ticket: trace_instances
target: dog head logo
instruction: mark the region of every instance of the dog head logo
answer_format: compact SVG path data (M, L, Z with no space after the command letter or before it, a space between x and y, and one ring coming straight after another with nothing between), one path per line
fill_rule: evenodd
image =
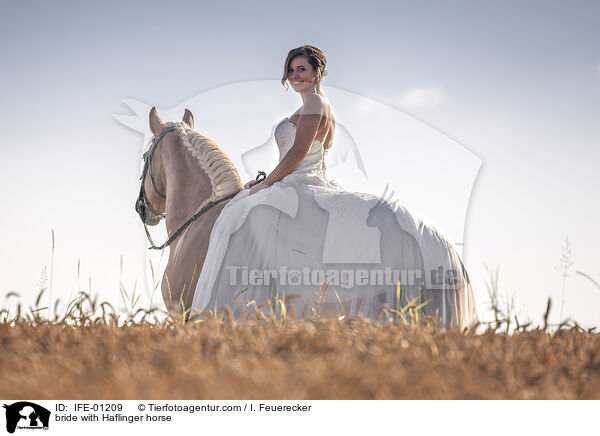
M7 405L2 405L6 410L6 428L9 433L14 433L17 428L22 429L48 429L50 416L50 411L43 407L31 402L22 401Z

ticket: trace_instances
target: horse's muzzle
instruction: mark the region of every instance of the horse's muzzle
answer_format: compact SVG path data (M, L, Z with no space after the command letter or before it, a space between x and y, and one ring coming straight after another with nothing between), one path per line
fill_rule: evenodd
M146 207L144 199L141 194L136 201L135 205L135 209L143 223L148 225L153 226L157 225L160 221L162 217L160 215L156 215L150 211Z

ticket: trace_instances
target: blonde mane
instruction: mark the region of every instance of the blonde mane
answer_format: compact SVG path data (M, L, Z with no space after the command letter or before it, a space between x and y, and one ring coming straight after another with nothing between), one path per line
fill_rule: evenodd
M213 140L202 135L189 128L182 122L172 123L176 128L177 132L181 138L184 145L196 159L202 169L209 177L212 189L212 194L203 204L220 199L226 196L237 192L242 188L239 175L234 165L220 148Z

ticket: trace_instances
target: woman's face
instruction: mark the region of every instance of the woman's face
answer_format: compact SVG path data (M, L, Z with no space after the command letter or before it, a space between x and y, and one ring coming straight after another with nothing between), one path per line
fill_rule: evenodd
M288 70L288 81L295 91L301 92L313 86L316 82L317 75L309 61L305 56L296 56L290 63Z

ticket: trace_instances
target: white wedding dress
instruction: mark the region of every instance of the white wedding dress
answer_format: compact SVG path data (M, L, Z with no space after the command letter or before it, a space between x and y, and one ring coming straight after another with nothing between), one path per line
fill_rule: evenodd
M305 158L297 168L278 182L250 196L248 189L242 190L224 207L211 232L208 251L195 291L192 306L192 314L209 310L227 305L237 318L246 318L257 306L258 310L280 312L284 300L289 317L293 309L296 317L363 316L376 319L383 304L395 311L409 305L423 305L418 314L435 317L441 324L465 327L478 321L470 282L461 260L451 243L434 228L400 205L369 194L349 192L327 177L325 163L326 151L320 141L315 140ZM275 135L281 160L293 145L297 127L286 118L276 126Z

